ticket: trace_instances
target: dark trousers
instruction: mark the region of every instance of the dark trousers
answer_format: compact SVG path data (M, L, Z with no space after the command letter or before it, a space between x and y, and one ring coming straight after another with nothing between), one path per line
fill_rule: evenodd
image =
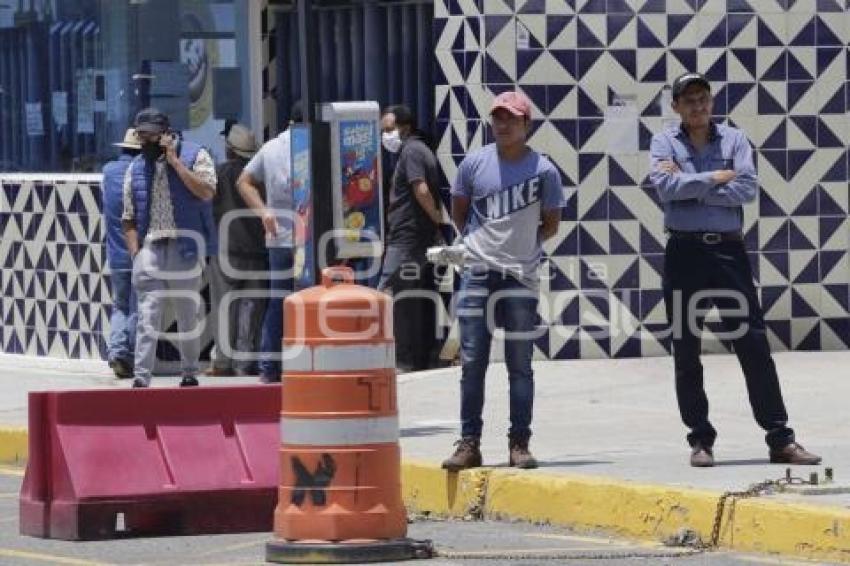
M393 326L396 345L396 355L397 367L406 370L424 370L432 366L433 352L436 340L436 301L440 300L434 282L433 266L426 261L425 250L389 244L386 249L378 289L393 292Z
M720 310L723 331L729 334L745 377L750 404L757 423L766 431L766 441L771 448L780 448L794 441L794 432L786 425L788 420L774 363L768 346L763 315L752 280L751 268L742 242L736 241L708 244L694 240L671 237L667 244L665 256L664 292L668 320L672 329L676 392L682 421L691 431L686 438L692 446L697 443L708 447L712 446L717 434L708 417L708 403L703 384L703 368L700 360L701 338L704 316L689 316L688 307L696 293L707 292L714 296L697 297L696 307L705 311L713 304ZM719 296L718 292L733 292L737 297Z
M249 373L253 373L259 345L259 338L267 300L265 296L239 296L244 292L249 293L263 291L268 287L268 280L255 278L249 274L263 274L268 272L268 261L266 257L239 256L233 254L226 258L230 268L226 274L220 258L226 253L222 251L220 255L211 257L207 269L207 278L210 286L211 306L209 321L211 325L216 346L212 364L215 369L226 370L238 369ZM241 279L234 271L246 272L247 278ZM222 320L222 305L225 301L229 305L224 307L225 316Z
M279 380L282 372L283 306L284 297L293 291L294 280L293 275L293 252L291 247L269 247L268 251L270 278L268 287L269 295L263 319L260 340L260 349L261 353L258 365L261 377L272 380Z

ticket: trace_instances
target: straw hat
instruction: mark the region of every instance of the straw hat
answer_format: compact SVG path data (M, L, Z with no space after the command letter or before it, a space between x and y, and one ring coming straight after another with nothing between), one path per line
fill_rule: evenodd
M254 134L244 125L237 123L232 125L226 139L226 144L229 149L238 155L245 158L251 158L257 151L257 143Z
M113 145L119 147L130 149L140 150L141 146L140 141L134 128L127 128L123 141L118 143L114 143Z

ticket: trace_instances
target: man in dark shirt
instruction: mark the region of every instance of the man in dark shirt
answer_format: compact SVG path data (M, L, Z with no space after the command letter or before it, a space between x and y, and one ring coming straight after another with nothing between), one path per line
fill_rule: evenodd
M257 152L257 144L253 133L243 125L236 123L231 126L225 142L227 160L217 169L218 185L213 202L214 217L219 230L220 246L219 256L211 258L208 271L212 306L210 319L216 344L214 360L207 375L252 375L256 373L256 364L251 360L238 358L258 351L257 341L267 299L261 297L239 296L242 292L266 289L267 281L263 275L268 269L262 222L247 206L237 189L236 182L249 160ZM240 354L234 360L234 351Z
M404 371L426 369L429 365L435 337L434 285L432 269L425 256L426 249L435 243L441 218L440 201L437 189L439 182L438 164L435 155L415 129L415 119L407 107L399 105L387 108L382 115L382 144L386 150L398 149L398 160L392 176L387 216L388 220L386 247L378 289L394 294L394 321L397 367Z

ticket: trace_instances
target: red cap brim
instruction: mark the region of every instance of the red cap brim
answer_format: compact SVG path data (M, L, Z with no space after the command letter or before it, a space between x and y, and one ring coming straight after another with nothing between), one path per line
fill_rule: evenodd
M527 114L511 106L504 104L495 104L491 107L490 114L491 116L496 110L501 109L507 110L511 113L516 116L527 116Z

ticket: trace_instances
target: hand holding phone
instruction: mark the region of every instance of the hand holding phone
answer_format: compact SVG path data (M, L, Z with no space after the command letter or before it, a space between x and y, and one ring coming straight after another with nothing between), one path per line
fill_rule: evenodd
M165 132L160 137L160 145L164 150L167 161L172 164L175 159L178 159L177 150L176 138L172 132Z

